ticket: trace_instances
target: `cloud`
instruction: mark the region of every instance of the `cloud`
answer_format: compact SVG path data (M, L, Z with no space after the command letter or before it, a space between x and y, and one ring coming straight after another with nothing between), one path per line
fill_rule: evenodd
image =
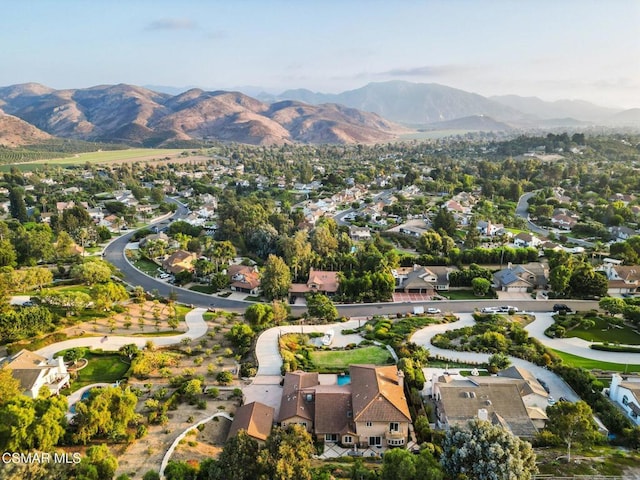
M197 28L197 24L193 21L189 19L183 18L166 18L156 20L147 25L146 30L154 31L165 30L193 30Z

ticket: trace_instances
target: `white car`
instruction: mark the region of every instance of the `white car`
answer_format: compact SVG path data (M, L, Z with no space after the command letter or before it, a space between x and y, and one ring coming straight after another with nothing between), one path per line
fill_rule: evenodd
M517 312L520 310L516 307L507 305L508 306L501 306L498 310L502 313L507 313L510 311Z
M481 313L496 313L500 310L496 307L484 307L481 309Z
M431 314L437 314L441 313L441 310L438 308L430 307L426 309L426 313Z
M556 401L553 396L548 396L547 400L549 405L553 405L557 402Z

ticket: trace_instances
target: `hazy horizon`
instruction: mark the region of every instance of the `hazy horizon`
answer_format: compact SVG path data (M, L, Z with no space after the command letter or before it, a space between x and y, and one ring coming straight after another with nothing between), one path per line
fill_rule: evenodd
M288 89L303 88L316 92L335 93L360 87L372 82L403 80L415 83L436 83L486 96L505 95L535 96L547 101L578 99L613 108L640 108L640 36L636 35L640 19L640 2L633 0L593 1L509 0L406 1L391 3L374 0L306 2L246 0L242 2L188 0L178 3L167 0L92 2L69 0L26 2L11 0L3 5L3 27L0 39L7 48L0 50L0 85L36 82L58 89L122 83L183 88L193 85L208 89L255 89L277 94Z

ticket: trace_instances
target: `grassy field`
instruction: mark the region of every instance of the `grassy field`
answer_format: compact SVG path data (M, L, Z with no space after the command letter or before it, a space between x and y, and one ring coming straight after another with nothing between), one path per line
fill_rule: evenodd
M632 345L640 345L640 335L626 325L621 328L612 328L608 329L608 321L603 318L595 318L595 326L586 330L580 326L567 331L564 337L577 337L590 342L606 343L604 342L625 344Z
M348 369L349 365L356 364L369 364L382 365L390 363L391 359L389 352L384 348L377 346L370 346L368 347L358 348L351 350L329 351L315 351L310 353L311 359L315 366L319 369L330 369L341 368Z
M79 371L76 380L72 381L71 390L75 391L84 386L99 382L112 383L123 378L130 365L127 363L123 362L123 357L118 354L99 354L88 352L85 357L88 361L88 365Z
M56 158L16 164L9 164L0 166L0 171L9 171L12 166L16 167L22 171L31 171L43 168L45 165L66 167L78 165L83 165L88 162L91 163L115 163L158 160L167 157L176 157L185 150L181 149L148 149L141 148L135 149L104 151L75 154L65 158Z
M581 367L589 370L600 369L598 370L625 372L627 373L636 372L640 372L640 364L620 364L609 362L603 362L574 355L554 350L553 350L555 354L559 356L566 364L577 367Z
M490 292L483 297L479 297L474 294L472 290L455 290L451 291L443 292L440 294L447 297L451 300L475 300L492 299L497 297L494 292Z
M189 287L189 290L207 294L211 294L216 293L216 289L213 286L209 285L193 285Z

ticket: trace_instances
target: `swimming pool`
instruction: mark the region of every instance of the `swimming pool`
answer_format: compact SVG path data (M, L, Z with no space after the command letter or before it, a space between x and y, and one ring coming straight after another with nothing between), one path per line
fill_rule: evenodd
M79 401L82 401L88 398L92 389L89 389L84 392L83 392ZM70 410L69 408L70 413L75 414L76 412L76 406L77 402L72 405L71 404Z
M343 385L350 384L350 375L338 375L337 378L337 385Z

